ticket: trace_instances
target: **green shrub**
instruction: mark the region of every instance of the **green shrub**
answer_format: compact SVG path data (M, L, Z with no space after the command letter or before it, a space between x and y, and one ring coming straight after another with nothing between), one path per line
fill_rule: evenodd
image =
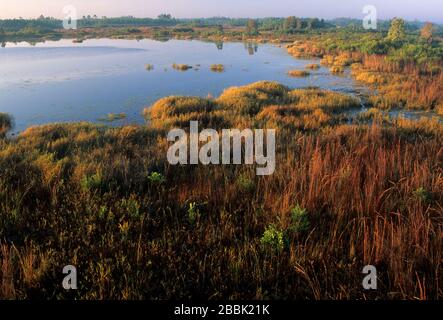
M81 186L82 190L86 191L90 191L100 189L102 185L103 181L102 180L102 176L100 173L96 173L96 174L90 176L86 176L82 179L81 184Z
M147 176L148 179L151 184L158 185L163 184L166 180L166 179L161 173L155 172L153 172Z
M289 231L295 233L299 233L308 231L310 227L310 224L308 216L307 210L298 205L296 205L291 211L291 224L289 228Z
M241 174L237 179L237 185L240 190L246 192L251 192L255 189L255 185L254 181L244 174Z
M266 229L261 239L261 244L265 247L270 248L275 251L280 252L284 249L284 239L283 232L277 229L275 225L271 224Z
M188 210L188 221L192 224L194 224L199 219L201 215L197 205L195 202L191 202L189 205Z
M424 187L420 187L413 191L414 198L415 197L417 198L424 203L428 203L431 202L432 198L432 197L431 193L427 191Z
M134 198L130 198L128 199L124 199L121 201L121 205L122 209L126 211L130 218L136 219L140 217L140 206L139 202L135 199Z

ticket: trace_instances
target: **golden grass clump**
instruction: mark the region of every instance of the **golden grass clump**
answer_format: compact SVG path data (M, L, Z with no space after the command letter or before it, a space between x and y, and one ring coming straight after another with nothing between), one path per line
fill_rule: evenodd
M439 105L438 105L435 110L438 115L443 115L443 104Z
M193 68L192 66L185 64L178 64L174 63L172 66L173 69L175 70L182 71L186 71Z
M153 120L163 120L171 117L193 113L198 113L210 111L214 108L214 104L211 100L197 97L170 96L170 97L163 98L154 103L150 108L144 108L144 117Z
M341 66L333 66L330 68L330 72L333 74L343 74L344 72L344 68Z
M385 84L388 82L386 76L380 73L374 72L368 72L354 71L353 69L353 76L354 74L356 80L370 84Z
M333 55L327 55L323 56L323 57L320 62L321 65L330 66L334 64L335 58Z
M308 69L312 70L316 70L320 69L320 65L318 64L309 64L305 67Z
M235 111L244 115L254 115L260 112L261 108L266 105L284 103L287 101L287 94L289 90L287 87L276 82L263 81L240 87L232 87L225 90L216 101L221 107L233 111Z
M199 121L200 125L204 126L217 128L224 124L227 125L227 120L219 114L212 112L215 111L216 107L215 103L210 99L206 99L197 97L187 97L171 96L159 100L150 107L149 108L145 108L143 113L145 118L150 121L150 126L157 128L163 128L180 127L189 128L189 121Z
M210 66L210 70L214 72L224 72L225 70L225 68L223 64L213 64Z
M290 91L288 95L293 102L297 104L299 108L303 108L308 110L321 109L325 111L332 112L343 111L349 109L360 107L360 103L358 99L344 94L332 91L324 90L314 88L312 89L297 89Z
M379 109L375 108L369 108L369 109L358 114L357 119L363 121L378 120L387 119L388 121L389 117L389 115L385 116L383 112Z
M307 71L303 70L291 70L287 72L288 75L292 77L306 77L310 75L311 74Z

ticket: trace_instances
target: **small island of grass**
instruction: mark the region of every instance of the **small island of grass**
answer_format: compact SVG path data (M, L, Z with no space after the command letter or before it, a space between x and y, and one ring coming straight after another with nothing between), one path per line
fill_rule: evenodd
M318 70L320 67L320 65L318 64L308 64L306 67L306 69L314 70Z
M213 64L210 66L210 70L214 72L224 72L225 70L225 68L223 64Z
M333 66L330 68L330 72L333 74L340 74L344 73L344 67L340 66Z
M192 69L193 67L189 65L185 64L178 64L174 63L172 66L173 69L180 71L187 71L188 69Z
M110 113L106 115L106 117L98 119L99 121L110 122L111 122L124 119L128 116L124 113Z
M301 70L291 70L287 72L288 75L292 77L306 77L310 75L311 74L307 71Z

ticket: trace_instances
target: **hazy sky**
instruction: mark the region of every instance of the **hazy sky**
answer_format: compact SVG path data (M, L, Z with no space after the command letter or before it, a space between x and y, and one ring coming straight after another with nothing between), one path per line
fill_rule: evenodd
M154 17L161 13L169 13L176 17L203 17L220 16L243 17L287 16L292 15L304 17L320 17L324 18L345 17L363 18L362 10L365 5L373 5L377 8L379 18L384 19L396 16L405 18L409 20L417 19L438 22L443 22L443 0L0 0L0 18L21 17L36 17L42 14L46 16L63 17L63 6L72 5L76 7L79 16L93 14L100 16L114 16L131 15L139 17Z

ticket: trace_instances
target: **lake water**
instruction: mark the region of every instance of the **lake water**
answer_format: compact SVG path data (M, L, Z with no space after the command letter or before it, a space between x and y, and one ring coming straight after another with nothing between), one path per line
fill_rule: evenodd
M5 48L0 48L0 111L12 114L15 120L14 132L21 131L30 126L54 122L85 121L99 122L110 113L125 113L128 118L111 123L117 125L132 123L143 123L142 110L160 98L171 95L179 95L218 96L226 87L243 85L262 80L274 80L294 88L299 87L314 86L354 94L362 92L363 88L351 79L349 75L339 76L331 75L324 66L305 78L291 78L286 75L287 71L294 69L304 69L308 63L318 63L318 60L302 60L291 57L284 48L269 44L225 43L221 45L210 42L175 40L164 42L152 40L121 40L97 39L75 44L70 40L40 43L33 46L26 43L7 43ZM193 65L193 68L185 72L172 69L172 63ZM210 71L210 64L225 64L226 72L218 73ZM155 68L148 72L145 67L146 64L152 64Z

